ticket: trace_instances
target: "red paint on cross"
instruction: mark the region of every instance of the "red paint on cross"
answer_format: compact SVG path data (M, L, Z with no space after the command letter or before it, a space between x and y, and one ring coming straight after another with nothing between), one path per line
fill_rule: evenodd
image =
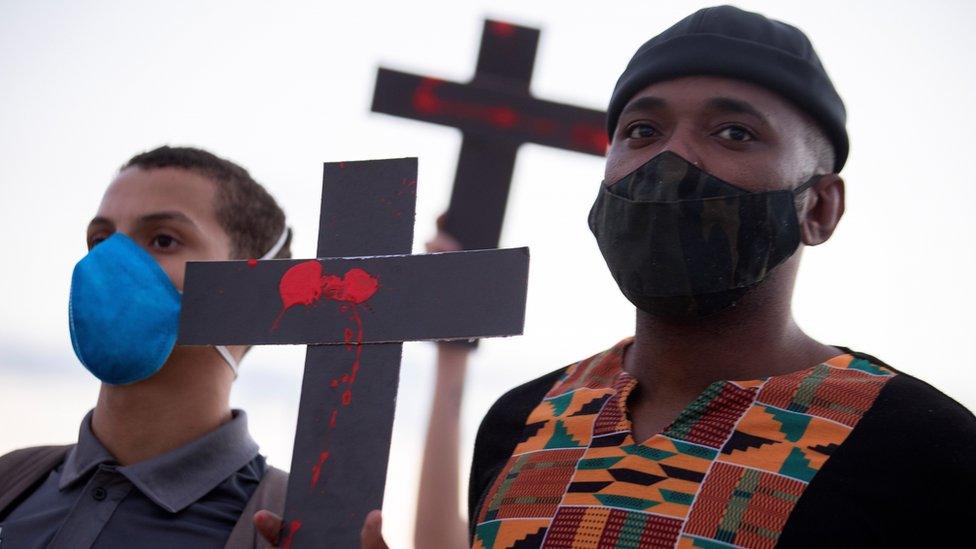
M319 455L317 463L313 466L312 471L311 484L313 488L318 482L322 471L323 466L329 457L329 450L323 450Z
M279 281L279 294L282 304L282 309L271 328L276 330L286 311L297 305L312 306L323 298L341 303L340 312L348 313L356 328L343 329L343 340L348 349L355 352L350 370L339 378L332 379L328 385L335 390L345 383L346 387L341 397L342 406L349 406L352 401L352 388L360 369L364 337L359 305L365 304L380 288L379 279L361 268L352 268L341 276L324 272L321 262L310 260L295 265L287 270ZM330 455L327 448L320 453L317 463L313 465L311 473L311 488L315 488L322 476L323 468ZM329 419L328 430L332 431L336 427L338 410L334 408Z
M571 140L576 145L589 150L596 154L605 155L609 143L607 135L603 127L594 125L578 123L573 126L570 131Z
M371 298L379 288L379 280L361 268L353 268L341 277L323 272L321 263L315 259L298 264L288 269L279 281L279 293L283 308L274 322L272 329L276 329L287 310L296 305L311 306L324 296L328 299L353 304L361 304Z
M424 78L416 89L412 98L412 102L414 109L418 112L428 114L435 114L441 111L442 107L442 103L435 93L436 88L443 82L432 78Z
M281 541L280 546L281 549L290 549L293 539L296 533L300 528L302 526L302 522L298 520L292 520L289 524L288 531L283 540Z
M508 23L497 21L492 21L489 26L490 30L494 35L507 38L515 34L516 28L514 25Z

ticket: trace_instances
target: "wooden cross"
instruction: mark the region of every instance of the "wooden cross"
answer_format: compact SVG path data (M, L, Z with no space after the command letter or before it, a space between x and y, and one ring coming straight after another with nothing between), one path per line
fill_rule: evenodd
M444 221L444 230L458 240L464 249L489 249L498 246L517 150L522 143L532 143L601 156L605 155L608 142L605 127L605 112L537 99L529 91L540 30L487 19L484 24L479 54L473 80L463 84L381 68L378 72L372 107L373 111L454 127L461 130L463 137L449 208Z
M521 334L523 328L529 255L526 248L409 256L412 247L417 169L416 158L325 164L317 257L331 259L205 262L187 264L178 344L191 345L308 344L286 508L284 547L359 547L359 532L367 513L382 506L403 341L463 339Z

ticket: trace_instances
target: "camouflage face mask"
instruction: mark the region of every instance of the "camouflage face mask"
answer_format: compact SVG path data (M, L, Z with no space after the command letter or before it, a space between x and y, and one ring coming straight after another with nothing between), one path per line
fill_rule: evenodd
M602 185L589 215L589 225L612 274L624 295L638 308L653 315L672 318L705 316L735 305L748 290L762 281L771 270L793 255L800 244L800 232L794 200L796 195L809 188L820 176L815 176L796 189L764 192L749 192L706 173L671 151L656 156L630 174L609 185Z

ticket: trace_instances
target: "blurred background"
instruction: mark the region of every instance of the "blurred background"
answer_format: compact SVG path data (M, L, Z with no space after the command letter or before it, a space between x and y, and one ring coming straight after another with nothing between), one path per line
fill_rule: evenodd
M465 82L473 72L484 17L543 28L531 90L540 97L604 110L617 76L639 44L704 4L700 2L431 1L311 2L74 2L0 1L0 230L6 237L0 264L0 454L25 445L74 442L81 417L94 404L98 385L72 355L66 320L70 270L85 253L85 228L117 168L133 154L164 144L199 146L244 165L280 201L296 234L292 248L296 257L314 256L323 161L420 156L415 254L434 233L434 220L447 206L461 136L456 130L368 112L378 65ZM785 1L740 1L737 5L798 26L809 34L848 107L852 152L846 169L849 210L831 242L805 252L794 305L800 325L819 340L867 352L936 386L971 409L976 407L976 337L972 336L976 258L972 242L975 187L972 162L976 127L976 70L972 61L976 4L964 1L917 2ZM532 260L525 336L484 342L472 359L463 411L462 467L467 469L477 425L490 404L510 387L600 351L632 333L633 313L610 276L584 221L603 173L600 158L526 145L519 156L501 246L531 246ZM385 502L384 529L392 547L411 547L417 479L433 379L434 345L408 342L404 354ZM232 402L248 411L252 433L273 465L289 468L304 357L303 347L254 348L243 364Z

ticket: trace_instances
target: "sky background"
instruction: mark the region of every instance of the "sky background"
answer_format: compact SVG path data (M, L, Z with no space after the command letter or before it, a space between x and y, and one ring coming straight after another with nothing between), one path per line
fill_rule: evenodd
M133 154L163 144L200 146L243 164L280 201L295 232L295 257L314 256L322 162L409 156L420 157L415 253L433 233L434 219L447 205L460 139L456 130L368 112L377 65L464 81L472 75L484 16L543 28L532 86L536 96L602 109L621 70L639 44L705 4L695 2L433 1L309 2L73 2L0 0L0 231L7 236L0 264L0 453L22 446L75 441L79 420L94 403L99 385L73 357L67 327L67 300L71 268L85 253L85 228L117 168ZM972 240L976 187L973 180L976 74L972 60L976 4L969 2L824 2L744 1L737 5L795 24L809 34L848 108L852 153L843 174L848 183L847 214L831 241L804 254L794 305L799 324L817 339L874 354L899 369L924 379L970 408L976 408L975 338L972 334L976 261ZM477 424L491 403L508 388L600 351L632 333L633 309L617 291L585 222L603 172L600 158L527 145L519 153L502 246L531 246L532 260L525 336L484 342L472 361L463 409L462 467L467 468ZM433 345L408 342L404 352L386 495L384 531L394 547L411 547L417 477L433 377ZM249 353L231 399L249 412L252 433L273 465L289 468L304 355L302 347L263 347Z

